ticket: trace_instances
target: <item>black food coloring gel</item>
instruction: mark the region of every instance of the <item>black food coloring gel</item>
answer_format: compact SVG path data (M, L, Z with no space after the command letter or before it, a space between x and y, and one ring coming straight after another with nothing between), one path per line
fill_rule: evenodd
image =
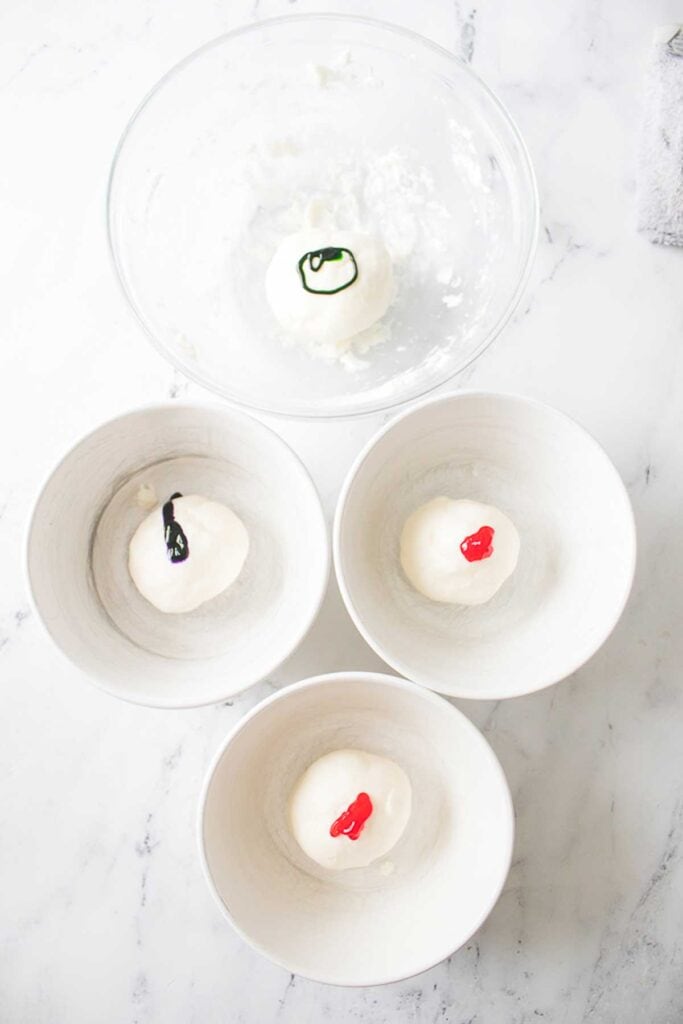
M354 255L350 249L335 247L326 247L321 249L305 253L298 262L298 268L304 289L310 293L328 295L335 294L344 290L354 283L358 276L358 268ZM312 282L307 277L307 270L316 275L326 263L346 260L350 274L349 279L337 287L330 289L320 288L312 286Z
M183 496L180 492L175 492L163 506L162 510L164 529L164 538L169 559L173 563L179 563L185 561L189 555L189 547L187 538L182 528L175 518L173 501Z

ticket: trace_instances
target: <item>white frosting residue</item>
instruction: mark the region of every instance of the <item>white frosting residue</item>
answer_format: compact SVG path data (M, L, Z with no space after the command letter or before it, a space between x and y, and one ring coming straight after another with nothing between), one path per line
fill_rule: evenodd
M157 495L153 486L149 484L142 484L138 489L136 496L136 502L141 508L149 510L155 507L158 503Z

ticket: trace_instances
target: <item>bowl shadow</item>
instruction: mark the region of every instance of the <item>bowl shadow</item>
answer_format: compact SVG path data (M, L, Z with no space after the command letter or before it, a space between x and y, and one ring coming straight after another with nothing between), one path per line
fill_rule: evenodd
M335 576L331 573L324 599L317 617L306 637L297 650L271 675L271 681L280 687L312 676L341 671L357 671L380 672L397 675L368 645L357 630L344 605Z

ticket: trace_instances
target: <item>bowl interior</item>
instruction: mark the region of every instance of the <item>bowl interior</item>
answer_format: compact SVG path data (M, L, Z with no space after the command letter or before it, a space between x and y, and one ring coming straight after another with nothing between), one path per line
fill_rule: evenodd
M294 454L267 428L241 415L204 406L159 407L137 411L104 425L80 442L54 471L38 501L31 525L28 553L30 582L37 607L55 641L72 660L118 697L163 706L197 705L223 699L263 677L292 652L316 613L327 578L328 545L323 514L312 482ZM168 615L157 610L138 593L128 573L128 546L133 533L150 511L139 502L140 487L153 490L161 503L173 492L196 493L229 505L244 522L250 534L250 550L241 576L225 593L186 615Z
M126 295L155 343L184 372L230 399L259 408L300 415L345 415L386 407L423 393L464 367L500 329L517 300L535 243L537 206L533 176L521 139L500 104L467 67L443 50L403 30L356 18L303 16L266 22L215 40L171 71L150 95L127 128L113 168L109 201L110 240ZM283 337L265 301L265 270L280 239L301 227L308 202L314 197L323 201L335 227L372 231L384 239L394 262L398 295L384 323L369 340L386 339L364 352L368 338L343 362L318 359Z
M514 396L463 394L427 404L404 417L379 438L358 466L338 513L336 555L343 592L355 620L378 653L403 674L438 691L462 697L498 698L527 693L561 679L579 667L600 645L616 623L630 589L635 557L633 516L623 484L603 450L580 427L557 411ZM404 576L399 559L399 538L405 518L416 508L438 495L476 500L496 506L511 518L520 533L521 552L515 573L489 602L473 608L432 602L415 591Z
M203 848L210 881L235 926L251 944L293 972L333 984L373 984L409 976L441 960L468 939L492 908L506 877L511 853L513 824L510 797L501 768L481 734L461 714L441 700L393 677L350 674L325 677L289 688L261 707L237 729L217 761L207 785L202 822ZM289 796L298 776L320 755L342 747L353 747L390 757L406 770L413 789L413 812L404 835L385 860L365 868L333 873L317 866L304 855L289 833L286 816Z

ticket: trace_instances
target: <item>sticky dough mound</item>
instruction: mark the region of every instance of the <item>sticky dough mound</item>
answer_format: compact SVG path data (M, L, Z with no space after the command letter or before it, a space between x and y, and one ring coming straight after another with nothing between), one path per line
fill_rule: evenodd
M189 612L222 593L237 579L243 567L249 548L249 537L244 524L232 510L222 504L197 495L186 495L173 500L174 517L187 538L189 554L185 561L171 562L165 541L163 512L161 506L147 516L134 533L129 546L129 571L134 584L143 597L161 612L177 614Z
M283 329L295 339L328 347L343 342L371 326L383 316L394 297L393 271L389 254L380 240L369 234L318 227L309 227L284 239L274 254L266 274L266 296L273 313Z
M521 544L516 528L507 516L494 507L469 500L455 500L444 496L435 498L418 508L405 521L400 540L400 560L405 575L416 590L433 601L464 605L480 605L491 599L515 570ZM467 538L475 536L485 526L493 528L492 554L479 560L468 561L460 546Z
M291 832L302 850L319 865L332 870L341 870L366 866L387 854L396 844L404 832L411 813L411 785L404 770L390 759L353 749L342 749L328 753L311 764L298 781L291 795L289 810ZM372 803L372 811L355 841L344 834L335 836L330 835L330 827L361 793L367 793Z

